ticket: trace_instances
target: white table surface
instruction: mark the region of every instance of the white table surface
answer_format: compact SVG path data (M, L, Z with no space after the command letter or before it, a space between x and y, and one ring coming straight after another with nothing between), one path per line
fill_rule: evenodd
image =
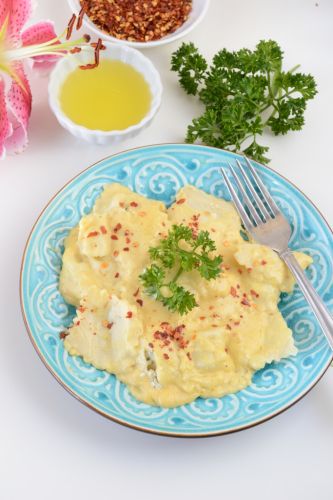
M35 499L143 499L198 498L255 499L310 499L327 500L332 498L333 428L333 367L304 399L285 413L258 427L228 436L193 440L165 438L134 431L104 419L75 400L55 381L42 364L28 339L21 316L18 293L18 285L21 256L29 230L46 202L65 182L90 164L120 150L153 143L182 142L186 126L200 109L179 88L175 75L169 71L171 53L180 43L146 51L161 73L165 88L162 107L152 126L137 138L115 147L94 147L77 141L58 125L47 105L47 79L33 77L34 104L29 131L30 145L22 155L8 158L0 164L1 242L1 313L2 323L0 357L1 401L0 440L0 496L1 500ZM265 140L270 146L271 165L299 186L333 225L332 181L333 177L332 138L332 102L333 0L212 0L206 20L187 38L194 41L208 58L224 46L230 49L253 46L261 39L276 39L286 52L286 66L302 63L303 72L312 72L318 82L319 94L309 105L304 130L278 138L267 136ZM44 0L39 2L34 19L50 18L55 20L58 32L62 31L70 13L65 0Z

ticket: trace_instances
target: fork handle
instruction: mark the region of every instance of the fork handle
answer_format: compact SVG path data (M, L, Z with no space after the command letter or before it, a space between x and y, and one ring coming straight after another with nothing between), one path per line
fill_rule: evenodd
M286 264L294 276L308 303L312 309L325 335L332 350L333 350L333 318L331 314L321 298L316 291L306 276L306 275L293 254L289 248L279 254Z

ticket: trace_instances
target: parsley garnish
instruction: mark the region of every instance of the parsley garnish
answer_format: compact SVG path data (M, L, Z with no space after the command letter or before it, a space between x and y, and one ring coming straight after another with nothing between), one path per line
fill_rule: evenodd
M243 49L233 52L224 49L216 54L210 67L193 43L183 43L172 56L172 70L178 72L180 84L188 94L197 95L206 108L201 116L193 120L187 131L186 142L193 143L198 140L208 145L228 149L232 151L242 152L252 158L264 162L270 161L265 156L269 148L258 143L257 138L263 134L264 129L268 128L276 135L285 134L290 130L300 130L304 124L304 113L308 100L313 98L317 92L315 80L311 75L295 72L299 65L287 72L282 70L283 52L275 40L259 41L254 51Z
M179 312L182 316L198 305L193 294L177 283L179 276L184 272L195 270L204 278L208 280L217 278L221 272L220 265L222 261L222 256L209 257L209 253L216 250L215 242L210 237L208 231L200 231L197 236L194 236L192 230L181 223L180 225L173 225L166 238L161 240L158 246L149 248L150 257L153 262L151 266L145 270L139 277L144 287L146 293L159 301L170 310ZM173 269L174 271L172 280L166 280L167 269L169 275Z

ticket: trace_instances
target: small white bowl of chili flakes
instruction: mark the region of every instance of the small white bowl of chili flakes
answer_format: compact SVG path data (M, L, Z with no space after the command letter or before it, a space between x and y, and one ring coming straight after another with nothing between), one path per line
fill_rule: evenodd
M79 17L83 17L83 23L93 32L107 41L123 44L137 48L149 48L166 44L173 42L183 37L193 30L203 19L208 9L210 0L89 0L68 0L69 5L74 14Z

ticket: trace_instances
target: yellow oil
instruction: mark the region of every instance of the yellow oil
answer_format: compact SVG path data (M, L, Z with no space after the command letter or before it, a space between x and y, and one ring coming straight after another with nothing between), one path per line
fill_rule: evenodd
M63 112L75 123L90 129L107 131L114 130L122 130L141 121L148 111L151 103L151 94L149 86L142 75L130 65L117 60L102 60L97 68L88 70L76 69L66 78L60 90L59 98Z

